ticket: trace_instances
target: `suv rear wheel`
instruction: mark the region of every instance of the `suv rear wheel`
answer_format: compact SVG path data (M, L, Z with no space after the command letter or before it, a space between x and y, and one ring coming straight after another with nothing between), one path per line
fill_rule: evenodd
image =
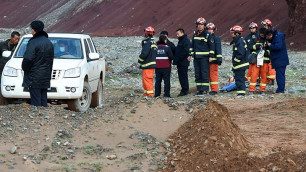
M89 82L84 81L83 92L81 97L77 99L72 100L68 100L68 109L71 110L75 111L84 112L88 110L90 106L92 99L92 95L90 87L91 86L87 83Z

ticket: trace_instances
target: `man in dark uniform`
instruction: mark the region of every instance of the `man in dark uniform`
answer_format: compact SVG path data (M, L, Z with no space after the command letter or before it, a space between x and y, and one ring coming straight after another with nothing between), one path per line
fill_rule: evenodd
M2 72L4 68L5 65L9 59L9 58L2 57L2 53L5 51L11 51L13 54L13 52L17 46L18 42L20 38L20 34L16 31L13 31L11 34L11 38L5 41L0 43L0 77L1 79Z
M248 68L249 64L247 61L247 56L246 52L247 50L247 46L244 40L241 35L243 31L242 27L235 25L230 30L231 35L232 33L233 41L229 44L233 45L233 52L232 59L234 76L237 89L238 96L245 96L245 70Z
M32 33L33 37L29 40L22 64L22 70L24 70L24 78L22 86L29 89L31 100L31 105L38 106L42 106L47 107L47 89L50 88L50 83L53 64L54 54L54 48L52 42L48 39L48 35L44 30L43 32L44 26L44 22L36 20L31 23Z
M188 72L188 68L190 64L189 50L191 46L190 40L188 38L186 34L184 34L184 30L181 28L179 29L177 29L176 33L179 41L178 42L175 52L175 54L173 64L177 66L179 81L182 89L181 90L178 96L184 96L188 94L189 90Z
M215 45L214 40L209 33L205 29L206 24L206 20L202 17L197 19L196 23L197 27L197 31L194 33L190 50L190 55L194 57L195 80L196 81L197 89L198 92L194 95L199 96L204 95L208 93L209 87L209 58L214 58L215 56Z

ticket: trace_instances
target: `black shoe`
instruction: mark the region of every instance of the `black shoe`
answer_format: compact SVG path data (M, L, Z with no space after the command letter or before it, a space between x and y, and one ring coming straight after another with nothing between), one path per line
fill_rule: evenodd
M237 96L245 96L245 94L243 93L238 93Z
M254 95L254 93L255 92L251 91L250 90L249 95Z
M208 95L216 95L218 93L214 91L212 91L208 93L210 94Z
M203 91L199 91L195 94L193 95L195 96L202 96L203 95Z
M162 97L167 98L173 98L169 95L165 95Z
M179 93L177 97L184 96L185 96L189 93L180 93L180 95Z
M262 91L261 90L260 95L265 95L265 93L266 92Z

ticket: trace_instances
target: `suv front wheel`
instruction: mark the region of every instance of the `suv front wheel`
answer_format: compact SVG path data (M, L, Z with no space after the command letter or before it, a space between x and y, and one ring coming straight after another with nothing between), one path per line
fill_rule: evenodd
M68 109L71 110L75 111L84 112L88 110L91 104L92 99L92 95L90 87L91 86L87 83L89 82L84 81L83 92L81 97L77 99L72 100L68 100Z

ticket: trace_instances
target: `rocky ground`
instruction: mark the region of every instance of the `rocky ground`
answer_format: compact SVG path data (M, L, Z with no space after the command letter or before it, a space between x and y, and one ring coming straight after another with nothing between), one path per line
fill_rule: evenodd
M172 99L159 98L155 99L143 97L140 72L138 68L137 61L140 50L141 37L122 37L118 38L100 37L93 38L98 50L106 59L108 70L106 77L104 93L105 97L103 106L81 113L66 110L66 105L53 105L49 108L38 108L25 104L8 105L0 107L0 171L158 171L163 169L167 171L199 171L203 170L230 171L231 169L239 171L305 171L306 167L305 159L306 143L305 89L306 85L305 65L306 53L289 51L290 61L287 72L286 94L271 94L277 87L268 86L268 93L264 96L259 95L247 96L243 98L237 98L233 92L221 93L216 96L195 97L190 94L184 97L175 97L179 92L179 85L175 65L172 70L171 91ZM225 85L232 74L231 69L231 48L227 43L223 43L223 51L224 61L220 68L220 86ZM195 91L193 66L190 66L190 75L191 93ZM237 153L232 152L239 149ZM196 162L197 158L201 163Z

